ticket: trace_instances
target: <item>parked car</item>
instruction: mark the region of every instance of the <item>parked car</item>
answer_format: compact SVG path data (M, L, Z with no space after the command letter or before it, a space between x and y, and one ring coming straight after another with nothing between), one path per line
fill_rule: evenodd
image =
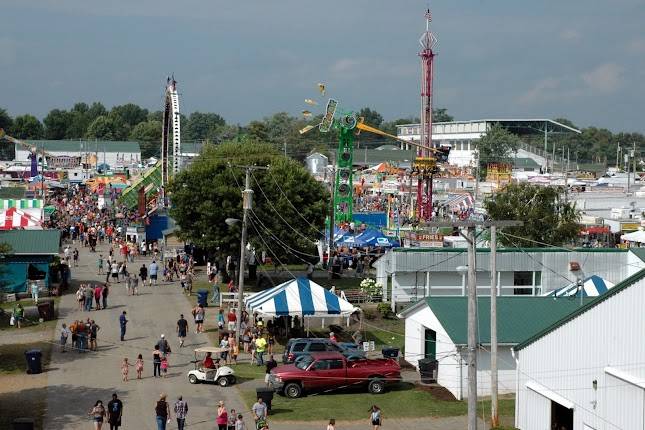
M370 393L379 394L384 392L387 384L401 381L400 366L396 360L390 359L371 359L347 360L345 356L339 352L320 352L318 353L311 353L309 357L299 359L297 363L279 366L273 369L269 377L269 381L277 393L292 398L297 398L306 392L316 391L358 385L364 385Z
M296 358L303 355L308 355L314 352L323 352L327 351L334 352L339 352L346 356L356 357L357 356L364 357L365 353L354 344L350 343L336 343L326 338L291 338L287 343L282 358L283 364L289 364L295 362Z

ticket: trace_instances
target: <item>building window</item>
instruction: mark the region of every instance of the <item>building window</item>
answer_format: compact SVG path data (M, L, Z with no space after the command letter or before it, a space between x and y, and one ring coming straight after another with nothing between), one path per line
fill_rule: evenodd
M533 277L533 271L515 271L514 274L514 281L513 285L516 287L530 287L528 288L514 288L514 295L532 295Z

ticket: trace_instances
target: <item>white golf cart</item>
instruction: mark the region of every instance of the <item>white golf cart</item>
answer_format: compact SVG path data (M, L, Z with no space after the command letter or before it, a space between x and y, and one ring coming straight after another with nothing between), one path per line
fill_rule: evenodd
M195 369L188 372L189 383L194 384L202 382L213 382L223 387L224 387L234 384L236 380L233 369L231 367L224 365L218 365L220 352L227 350L219 347L210 347L201 347L194 350L195 354L195 360L191 362L195 363ZM209 352L212 356L216 367L207 369L203 367L203 361Z

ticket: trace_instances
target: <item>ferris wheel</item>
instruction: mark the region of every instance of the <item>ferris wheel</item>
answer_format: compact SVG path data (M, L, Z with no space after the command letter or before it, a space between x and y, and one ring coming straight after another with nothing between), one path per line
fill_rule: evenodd
M176 175L179 171L181 167L181 121L179 107L179 98L177 90L177 83L174 77L168 77L165 90L165 107L163 117L162 140L161 156L162 158L162 185L166 185L169 181L170 177ZM170 135L172 135L172 142L169 142Z

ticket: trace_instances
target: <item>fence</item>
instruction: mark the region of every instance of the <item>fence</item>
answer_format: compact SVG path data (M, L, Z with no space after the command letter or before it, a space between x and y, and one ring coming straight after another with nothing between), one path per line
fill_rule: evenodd
M219 306L222 307L226 306L231 308L231 306L236 307L238 303L238 292L229 293L231 292L221 292L220 297ZM242 298L246 299L255 293L244 293Z

